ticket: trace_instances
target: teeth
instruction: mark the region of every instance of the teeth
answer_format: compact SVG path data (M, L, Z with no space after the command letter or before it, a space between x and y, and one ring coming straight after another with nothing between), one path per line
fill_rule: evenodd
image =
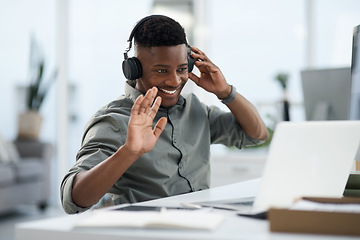
M177 90L170 91L163 89L159 89L162 91L168 94L174 94Z

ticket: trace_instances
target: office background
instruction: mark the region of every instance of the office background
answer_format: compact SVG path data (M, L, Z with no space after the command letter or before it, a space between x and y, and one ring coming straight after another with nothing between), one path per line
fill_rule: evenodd
M291 121L301 121L305 119L300 78L300 71L307 68L350 67L351 57L352 31L354 26L360 24L360 0L269 0L196 0L192 1L110 0L0 0L0 78L1 102L0 134L6 139L13 140L17 137L17 115L25 109L18 89L29 84L29 64L30 38L32 34L41 45L46 59L46 74L60 66L58 79L52 87L41 112L44 119L40 139L52 143L55 147L52 175L54 185L52 199L54 203L58 203L59 182L64 172L74 163L76 153L79 148L83 129L88 119L101 107L124 92L124 79L121 68L126 41L133 26L140 18L153 13L165 14L173 17L185 26L191 44L200 48L221 68L229 83L233 84L239 92L256 105L268 125L273 122L268 116L277 117L276 102L282 99L282 92L279 84L275 80L275 75L282 71L290 75L288 93L291 106ZM184 91L194 91L203 101L224 108L216 98L200 90L190 83ZM218 147L213 147L214 152L228 151Z

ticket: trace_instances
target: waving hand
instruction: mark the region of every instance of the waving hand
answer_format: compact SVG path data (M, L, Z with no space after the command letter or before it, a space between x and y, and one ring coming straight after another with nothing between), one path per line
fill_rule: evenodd
M158 90L155 86L147 91L146 96L140 95L136 100L132 109L128 127L127 139L125 145L127 145L128 149L135 154L141 155L152 150L156 143L159 137L166 125L167 119L163 117L158 121L153 130L152 124L161 103L161 98L159 97L155 98Z

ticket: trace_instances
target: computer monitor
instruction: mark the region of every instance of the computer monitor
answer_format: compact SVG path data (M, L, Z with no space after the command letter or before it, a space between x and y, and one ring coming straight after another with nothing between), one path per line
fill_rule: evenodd
M303 91L304 103L306 118L306 120L348 120L350 113L351 83L351 70L349 66L345 68L313 69L309 69L301 71L301 76Z
M351 89L352 87L351 93L350 114L350 119L353 120L360 120L360 25L359 25L355 27L354 28L353 34L352 51L351 72Z

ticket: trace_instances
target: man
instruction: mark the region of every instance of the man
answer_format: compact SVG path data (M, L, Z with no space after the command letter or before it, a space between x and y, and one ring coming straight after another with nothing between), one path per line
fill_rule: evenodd
M125 52L124 73L128 79L134 78L129 73L127 64L135 60L135 80L128 80L125 87L125 95L99 110L88 123L83 134L82 146L77 155L77 162L64 178L61 187L61 197L64 210L68 213L78 213L86 210L95 204L108 192L115 204L131 203L191 192L209 188L210 176L210 145L219 143L240 148L260 143L268 137L267 129L255 108L228 83L218 67L212 63L204 53L195 47L191 47L191 55L184 31L180 24L168 17L155 15L141 20L130 35L130 43L133 35L135 46L135 59L128 59ZM189 78L195 82L198 86L216 95L231 111L224 112L215 107L209 107L199 101L195 95L182 96L181 91ZM189 71L192 60L201 73L199 77Z

